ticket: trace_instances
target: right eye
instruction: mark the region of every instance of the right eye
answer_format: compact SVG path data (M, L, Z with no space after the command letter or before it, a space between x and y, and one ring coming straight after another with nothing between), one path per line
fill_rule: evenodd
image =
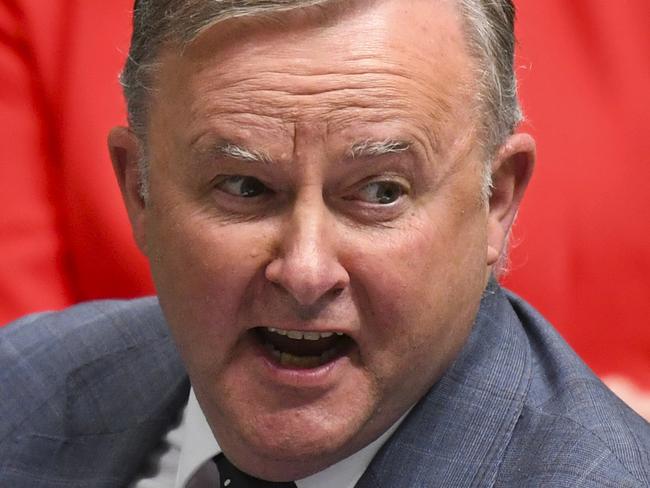
M216 184L217 189L232 196L244 198L252 198L266 194L272 191L257 178L246 176L234 175L225 177Z
M357 192L357 199L370 204L383 205L390 205L396 202L407 193L404 186L394 181L383 181L372 181Z

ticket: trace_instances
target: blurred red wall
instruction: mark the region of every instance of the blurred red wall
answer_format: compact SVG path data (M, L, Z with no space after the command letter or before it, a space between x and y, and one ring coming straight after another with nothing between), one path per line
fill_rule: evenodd
M110 296L127 297L153 292L145 260L134 246L106 149L106 139L109 128L126 120L117 77L128 48L132 0L37 1L27 0L0 0L0 205L0 324L30 311L61 308L79 301Z
M533 303L559 330L596 372L602 374L625 373L650 389L650 28L650 3L646 0L519 0L519 48L517 62L522 98L528 121L523 128L534 135L538 144L538 160L535 174L522 208L513 238L511 273L504 282Z

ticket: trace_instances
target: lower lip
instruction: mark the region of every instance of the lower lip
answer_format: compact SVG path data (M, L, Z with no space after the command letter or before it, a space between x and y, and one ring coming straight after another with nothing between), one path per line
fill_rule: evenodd
M262 344L256 343L256 354L261 361L263 367L272 382L279 383L284 385L303 388L316 387L322 387L335 380L339 375L345 365L350 363L350 357L351 351L328 362L320 366L313 368L301 368L279 365L275 359L270 356L270 352Z

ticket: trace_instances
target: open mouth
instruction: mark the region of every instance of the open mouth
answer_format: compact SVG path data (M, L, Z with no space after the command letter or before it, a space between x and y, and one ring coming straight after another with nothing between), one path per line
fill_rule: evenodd
M348 353L354 344L353 340L345 334L333 332L300 331L261 327L253 329L255 334L268 353L269 358L278 365L290 368L307 369L320 367L341 357Z

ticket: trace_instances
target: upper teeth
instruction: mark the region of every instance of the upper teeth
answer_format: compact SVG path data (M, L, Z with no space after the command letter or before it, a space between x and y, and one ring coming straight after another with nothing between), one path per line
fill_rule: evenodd
M286 330L274 328L267 328L268 331L274 333L281 335L286 336L292 339L318 340L322 338L326 338L331 336L335 333L331 332L302 331L292 330ZM336 332L336 335L342 336L344 334L340 332Z

